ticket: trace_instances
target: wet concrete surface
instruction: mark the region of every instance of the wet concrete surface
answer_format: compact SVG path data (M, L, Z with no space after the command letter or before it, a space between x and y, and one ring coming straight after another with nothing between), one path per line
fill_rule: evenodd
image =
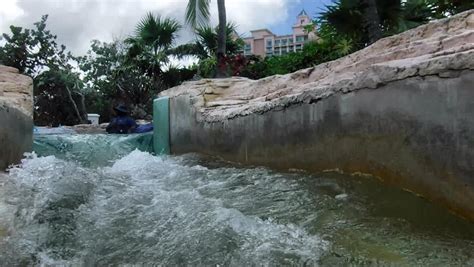
M11 164L16 164L20 162L24 152L31 151L33 140L33 119L17 109L5 103L0 103L0 152L0 171L6 169Z
M337 94L313 103L303 103L260 114L253 114L213 123L203 122L191 104L188 95L173 97L170 101L171 152L176 154L195 152L219 156L227 160L282 169L296 168L318 172L335 169L349 173L366 173L376 176L389 183L416 193L448 208L463 217L474 220L474 138L474 89L474 71L465 70L456 72L448 76L437 76L415 77L386 84L374 89L364 89L354 92Z

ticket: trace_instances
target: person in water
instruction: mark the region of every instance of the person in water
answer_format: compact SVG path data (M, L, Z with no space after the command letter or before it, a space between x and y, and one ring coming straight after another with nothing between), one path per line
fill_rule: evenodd
M107 133L118 134L128 134L134 132L134 131L137 126L135 120L128 115L129 113L127 108L123 105L119 105L114 108L116 115L110 122L106 129Z

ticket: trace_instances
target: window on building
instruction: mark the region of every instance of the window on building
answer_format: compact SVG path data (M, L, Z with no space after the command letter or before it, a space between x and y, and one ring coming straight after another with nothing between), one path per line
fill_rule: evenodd
M282 46L286 46L287 44L287 39L282 39L281 42Z
M245 44L244 49L244 54L248 55L246 54L251 54L251 44Z
M305 36L296 36L296 42L299 43L304 42L305 41L305 37L308 38Z
M297 52L302 50L302 46L303 47L301 44L297 44L295 47L295 49Z
M289 52L294 52L294 46L289 46L288 49Z
M273 44L272 40L267 40L267 47L272 47L273 45Z
M288 41L289 44L293 44L293 40L294 42L293 38L289 38Z
M266 55L268 57L273 56L273 52L267 52Z
M280 55L281 51L281 49L280 48L276 48L274 51L275 56L276 55Z
M280 46L280 40L275 40L275 46Z

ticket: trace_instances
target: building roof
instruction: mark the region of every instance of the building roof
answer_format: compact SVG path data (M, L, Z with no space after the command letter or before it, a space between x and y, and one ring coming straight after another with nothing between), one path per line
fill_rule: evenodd
M273 34L270 30L266 28L261 28L263 29L252 30L249 32L256 32L265 31L269 33Z
M302 10L299 14L298 17L303 16L308 16L307 12L303 9Z
M289 35L283 35L275 36L275 39L284 38L290 37L294 36L291 34L287 34Z

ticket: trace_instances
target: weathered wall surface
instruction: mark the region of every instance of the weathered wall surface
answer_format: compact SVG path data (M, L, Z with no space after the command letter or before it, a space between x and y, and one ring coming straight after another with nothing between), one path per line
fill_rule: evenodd
M171 151L175 153L198 152L221 156L230 160L285 169L296 168L317 171L336 169L351 173L358 172L372 174L390 183L420 194L444 206L469 219L474 220L474 113L474 10L444 20L436 21L399 35L383 39L368 48L338 60L287 75L271 77L256 81L239 78L199 81L185 84L161 93L170 97L170 125Z
M33 123L33 98L32 81L29 77L19 74L16 69L0 65L0 156L0 172L11 164L18 163L22 157L23 153L31 150L32 145Z

